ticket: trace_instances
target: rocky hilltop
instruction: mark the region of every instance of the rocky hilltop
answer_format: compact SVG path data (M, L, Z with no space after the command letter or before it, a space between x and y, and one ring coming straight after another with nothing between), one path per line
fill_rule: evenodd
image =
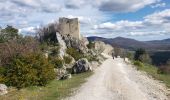
M39 31L40 37L41 38L44 40L48 40L48 41L58 45L59 49L59 54L58 54L60 59L63 60L67 57L71 58L71 60L72 62L67 64L63 64L62 68L58 69L56 69L57 72L59 77L57 78L61 79L62 78L63 80L63 76L70 76L66 74L68 74L75 73L73 74L78 73L85 72L93 69L101 63L104 59L105 58L101 56L101 53L112 54L114 50L113 47L100 41L89 42L87 38L80 35L80 29L79 22L77 18L72 19L64 18L60 18L59 21L59 23L53 23L41 29L40 30L42 31ZM49 56L52 51L48 50L45 52L47 52L46 55Z

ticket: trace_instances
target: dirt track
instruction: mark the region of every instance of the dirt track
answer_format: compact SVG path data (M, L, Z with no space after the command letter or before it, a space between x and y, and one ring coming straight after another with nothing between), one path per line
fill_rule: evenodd
M166 93L166 89L165 86L157 81L150 78L145 74L138 71L130 65L126 64L121 58L117 58L113 60L112 57L105 55L108 59L96 70L95 69L94 75L93 75L88 79L86 83L82 85L82 86L73 96L66 99L67 100L168 100L165 93Z

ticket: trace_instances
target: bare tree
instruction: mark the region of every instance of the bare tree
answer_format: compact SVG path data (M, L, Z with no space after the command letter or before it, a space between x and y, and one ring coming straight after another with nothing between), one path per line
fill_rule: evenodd
M52 23L51 23L46 26L42 27L38 29L37 30L36 34L37 32L37 36L41 43L42 42L46 41L46 42L54 40L56 37L56 32L60 31L59 30L59 24L56 22Z

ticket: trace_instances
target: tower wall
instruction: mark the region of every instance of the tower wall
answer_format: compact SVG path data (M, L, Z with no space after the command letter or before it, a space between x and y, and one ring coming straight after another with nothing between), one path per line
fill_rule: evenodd
M68 34L78 39L82 39L80 37L80 28L78 18L71 19L65 18L59 18L59 24L60 30L60 34Z

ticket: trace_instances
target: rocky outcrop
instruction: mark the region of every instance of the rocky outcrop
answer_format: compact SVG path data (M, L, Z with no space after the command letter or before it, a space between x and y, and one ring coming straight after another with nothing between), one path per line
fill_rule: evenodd
M100 41L96 41L94 42L95 44L95 50L94 51L98 54L104 53L110 55L112 55L114 53L114 49L111 45L107 44L103 43L105 42Z
M65 74L66 76L67 72L65 68L60 68L58 69L54 69L54 70L56 74L56 77L59 81Z
M62 35L64 41L65 41L67 48L71 48L69 47L75 48L81 52L84 53L84 54L88 52L88 49L86 45L87 42L85 42L85 39L80 40L73 37L68 34L69 35Z
M93 69L91 68L89 63L87 59L85 58L81 58L83 59L79 59L75 64L72 69L72 73L75 74L85 72Z
M4 84L0 84L0 95L4 95L8 93L7 88L8 87Z
M56 79L61 80L68 79L72 78L71 74L69 74L67 70L65 68L61 68L59 69L54 69L55 72L57 77L56 78Z
M67 49L65 41L63 40L61 35L57 32L56 31L56 36L58 43L60 47L59 51L59 55L62 59L63 58L66 52L66 48Z
M112 55L114 53L114 49L111 45L105 44L104 48L105 48L103 52L104 53L110 55Z

